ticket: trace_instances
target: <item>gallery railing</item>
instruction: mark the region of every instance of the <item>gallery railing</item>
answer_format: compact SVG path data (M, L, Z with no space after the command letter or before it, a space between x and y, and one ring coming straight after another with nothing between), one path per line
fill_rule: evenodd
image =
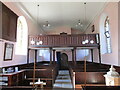
M38 48L43 47L95 47L99 46L99 35L97 34L77 34L75 35L41 35L33 36L29 36L29 48L32 47L40 47Z

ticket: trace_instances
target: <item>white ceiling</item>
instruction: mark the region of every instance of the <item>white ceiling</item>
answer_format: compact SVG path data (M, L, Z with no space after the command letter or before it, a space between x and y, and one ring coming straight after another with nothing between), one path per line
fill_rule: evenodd
M39 23L40 26L42 27L43 24L45 24L45 21L49 21L50 25L51 23L51 28L48 29L44 28L43 29L47 31L51 31L50 30L55 28L58 27L63 26L67 26L71 28L81 29L85 29L87 27L103 8L105 6L105 2L87 2L86 7L83 2L19 2L23 9L25 9L34 20ZM83 22L83 27L81 28L74 26L77 24L78 20L81 20L82 24ZM86 8L86 21L85 18L85 6ZM39 6L39 7L37 6L38 4Z

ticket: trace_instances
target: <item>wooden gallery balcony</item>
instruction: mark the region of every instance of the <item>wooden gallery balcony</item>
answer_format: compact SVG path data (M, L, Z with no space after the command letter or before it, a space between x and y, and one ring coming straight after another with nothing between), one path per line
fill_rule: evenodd
M55 47L98 47L99 45L99 35L97 34L78 34L76 35L43 35L33 36L29 36L29 48L40 48Z

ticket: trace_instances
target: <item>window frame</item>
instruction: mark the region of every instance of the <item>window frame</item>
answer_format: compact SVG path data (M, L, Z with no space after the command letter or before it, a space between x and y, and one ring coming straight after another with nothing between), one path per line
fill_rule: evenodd
M107 16L104 23L104 33L106 41L106 48L107 52L105 53L112 53L111 38L110 31L110 24L109 17ZM108 27L107 25L108 23ZM108 29L107 30L107 28L108 28Z

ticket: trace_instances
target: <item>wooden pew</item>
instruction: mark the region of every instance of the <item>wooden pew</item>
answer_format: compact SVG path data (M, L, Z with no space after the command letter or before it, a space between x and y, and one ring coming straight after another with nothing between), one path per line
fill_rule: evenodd
M87 86L82 89L84 90L120 90L120 86Z
M103 75L107 73L109 71L110 65L101 64L95 63L87 63L86 68L86 73L84 71L84 63L77 63L74 67L71 63L70 68L71 79L74 81L73 81L72 81L74 85L74 82L75 81L75 88L79 90L81 89L82 90L103 90L101 89L106 90L119 90L120 86L106 86L105 83L105 79ZM120 67L116 66L114 66L117 72L120 72ZM86 75L86 80L85 79L85 73ZM74 80L74 77L76 79ZM85 80L86 82L86 83L85 85ZM83 87L87 86L86 87L86 88ZM80 88L82 87L83 89ZM74 74L75 72L75 76Z
M83 72L75 72L75 84L85 84L83 83L90 84L105 84L105 79L103 75L107 73L105 72L85 72L87 73ZM85 75L86 75L86 76L85 77Z
M40 80L46 82L46 87L52 87L52 86L55 81L56 77L58 73L57 67L56 67L52 69L51 68L49 69L50 68L44 69L36 69L35 74L35 81L39 80L38 79L38 78L42 79ZM32 82L33 78L33 69L26 69L26 73L25 71L26 76L26 80Z

